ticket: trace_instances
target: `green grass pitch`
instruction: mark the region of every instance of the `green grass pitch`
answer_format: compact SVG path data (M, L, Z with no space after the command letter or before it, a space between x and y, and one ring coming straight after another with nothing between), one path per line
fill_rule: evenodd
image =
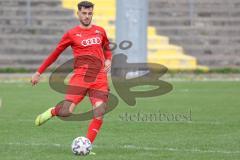
M11 83L0 83L0 96L2 103L0 107L0 160L60 160L90 159L105 160L140 160L144 159L151 160L240 160L240 82L228 82L204 81L200 82L184 81L174 81L172 82L174 88L171 92L163 96L143 99L138 98L136 107L130 107L121 100L118 107L114 110L106 115L102 129L95 142L95 146L93 151L98 154L95 156L79 157L72 154L70 148L71 143L74 138L78 136L85 136L89 121L79 122L66 122L56 118L52 119L41 127L34 126L35 117L40 113L53 106L63 98L63 95L52 90L45 81L34 88L29 84L25 82ZM87 97L78 107L78 111L84 111L90 109L90 104ZM147 116L155 113L169 116L161 119L151 119ZM180 115L180 120L170 116L174 116ZM117 95L113 88L113 94ZM128 118L124 117L127 112ZM141 114L140 118L135 115Z

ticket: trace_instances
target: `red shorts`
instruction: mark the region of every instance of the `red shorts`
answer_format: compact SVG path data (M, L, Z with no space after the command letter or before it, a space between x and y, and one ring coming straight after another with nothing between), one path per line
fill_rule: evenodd
M83 100L86 95L89 96L90 102L91 100L92 105L95 105L95 103L100 101L103 102L107 103L108 99L109 89L108 84L107 75L101 76L96 76L98 77L94 80L92 77L88 78L87 78L83 75L77 74L73 74L69 82L69 86L66 93L65 100L67 100L72 102L77 105L77 104Z

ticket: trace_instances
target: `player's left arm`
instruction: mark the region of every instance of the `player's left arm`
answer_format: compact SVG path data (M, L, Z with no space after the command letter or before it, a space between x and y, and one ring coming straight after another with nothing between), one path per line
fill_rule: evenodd
M104 30L104 34L103 37L104 35L103 42L103 47L105 59L105 69L103 69L107 72L109 71L111 67L112 57L112 52L110 46L110 42L105 31Z

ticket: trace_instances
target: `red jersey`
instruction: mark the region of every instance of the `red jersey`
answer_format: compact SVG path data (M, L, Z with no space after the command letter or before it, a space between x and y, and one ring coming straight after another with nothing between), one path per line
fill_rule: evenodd
M101 27L94 25L93 25L88 29L84 29L79 26L77 26L71 29L64 34L61 40L58 44L56 48L42 64L39 68L38 71L40 74L44 72L48 66L50 66L58 57L68 46L71 46L73 52L74 60L75 58L74 69L74 73L78 74L82 74L85 75L87 70L91 69L96 71L92 72L95 73L106 74L104 70L104 63L106 59L107 59L111 60L112 56L109 45L109 41L106 34L105 30ZM83 62L79 63L78 63L77 59L81 59ZM85 64L86 61L89 65ZM81 64L83 63L86 65Z

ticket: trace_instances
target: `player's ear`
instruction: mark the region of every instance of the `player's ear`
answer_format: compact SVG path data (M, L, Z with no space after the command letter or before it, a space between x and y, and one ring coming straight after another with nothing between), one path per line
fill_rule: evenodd
M79 17L80 15L80 11L78 9L77 14Z

